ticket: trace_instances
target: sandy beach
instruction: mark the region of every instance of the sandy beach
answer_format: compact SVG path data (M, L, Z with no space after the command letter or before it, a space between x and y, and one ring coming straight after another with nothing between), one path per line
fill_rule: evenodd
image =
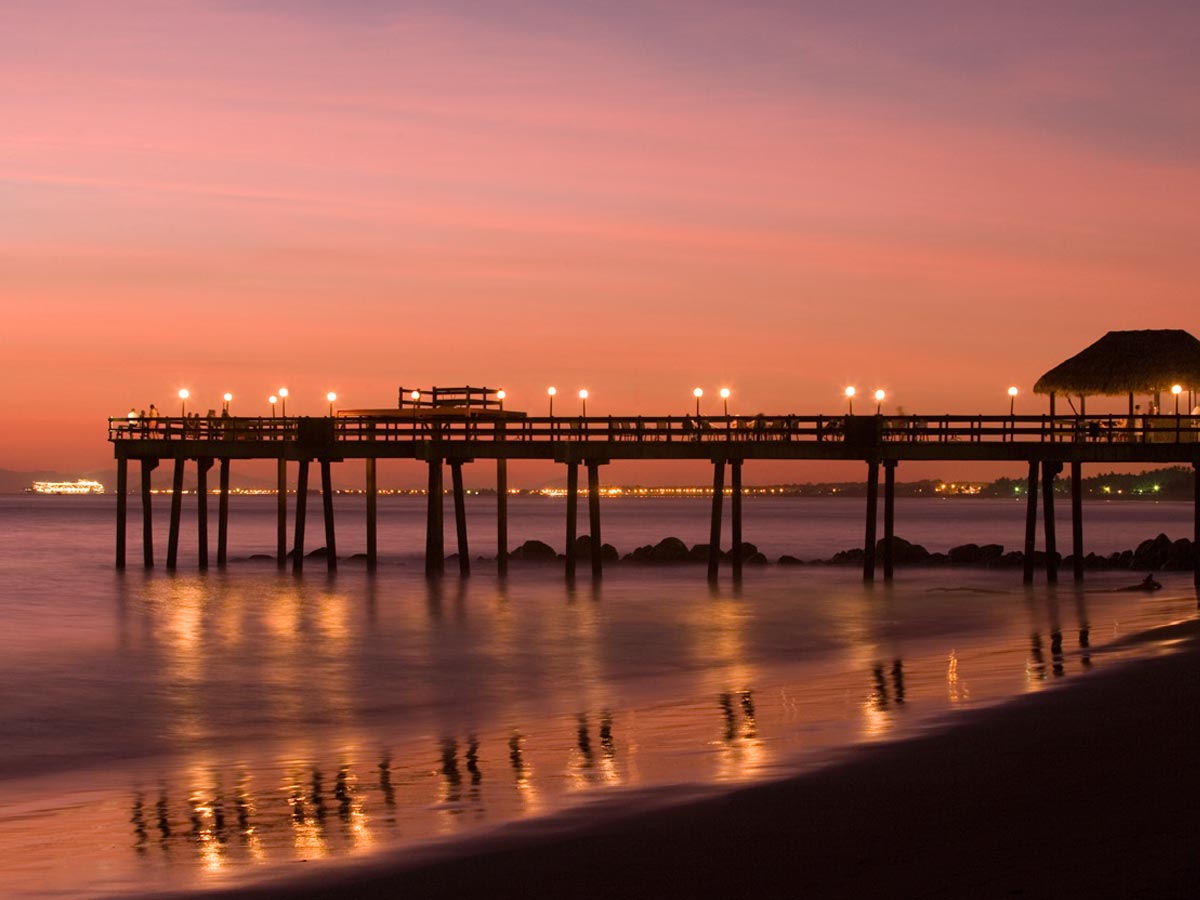
M320 868L297 862L295 874L262 885L204 895L223 898L546 897L1192 897L1200 874L1200 772L1200 631L1195 620L1140 636L1137 640L1171 641L1173 652L1111 666L1057 688L962 716L951 727L905 741L858 748L837 764L788 780L665 804L650 812L623 815L619 800L497 830L469 848L433 849Z

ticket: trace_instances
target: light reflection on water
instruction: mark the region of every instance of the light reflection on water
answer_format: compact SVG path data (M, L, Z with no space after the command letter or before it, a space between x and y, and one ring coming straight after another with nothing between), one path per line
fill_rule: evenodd
M552 571L519 571L505 583L491 576L436 581L348 572L330 580L236 567L226 574L141 575L104 583L96 573L80 574L81 595L34 597L46 616L80 616L87 627L0 663L8 686L2 721L12 738L0 752L10 791L0 808L1 878L16 895L87 894L228 883L266 865L360 855L430 839L458 840L479 828L563 808L627 788L684 783L736 782L778 775L821 761L839 746L913 733L948 711L1043 687L1086 671L1104 659L1096 643L1193 613L1195 600L1012 587L1012 573L908 573L893 587L864 588L848 570L762 571L744 587L709 590L695 570L616 570L599 586L565 587ZM64 835L76 865L62 866Z

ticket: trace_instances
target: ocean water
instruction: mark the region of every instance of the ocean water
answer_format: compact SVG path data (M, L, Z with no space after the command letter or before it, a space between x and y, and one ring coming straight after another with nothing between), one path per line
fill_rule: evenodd
M316 558L299 578L253 556L274 552L274 497L233 497L229 568L195 571L195 498L187 498L179 571L141 569L138 502L131 503L129 569L113 569L113 498L0 497L0 780L0 882L12 897L90 897L243 883L294 867L449 844L465 853L492 828L621 795L630 802L800 772L859 744L946 726L960 712L1077 678L1139 649L1113 645L1121 637L1196 614L1190 573L1160 573L1165 589L1152 595L1116 590L1140 579L1130 572L1089 573L1087 584L1022 587L1019 570L901 569L894 584L865 586L853 567L750 568L741 584L707 585L702 567L612 566L600 582L565 583L557 567L515 567L503 581L486 561L469 577L427 581L421 574L424 504L420 497L380 498L381 568L372 576L350 559L331 577ZM862 502L842 499L747 498L745 536L773 558L787 552L811 560L861 543ZM1021 546L1025 507L1004 501L900 499L896 533L936 551L969 541ZM708 540L708 504L690 499L605 499L603 537L624 552L672 533L692 544ZM1087 549L1112 553L1158 533L1189 535L1190 504L1087 504ZM510 504L510 544L534 537L562 549L564 501L515 497ZM338 550L344 556L363 550L362 497L338 496ZM471 555L494 554L493 499L471 498ZM324 544L319 503L310 499L310 547ZM165 551L166 499L155 505L157 557ZM447 550L454 547L448 507Z

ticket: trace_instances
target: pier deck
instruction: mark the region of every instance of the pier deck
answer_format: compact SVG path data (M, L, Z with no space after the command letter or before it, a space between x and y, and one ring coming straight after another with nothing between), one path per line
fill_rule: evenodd
M461 570L470 571L462 497L461 465L478 460L495 460L497 468L498 566L503 573L507 563L506 461L543 460L567 465L568 484L578 484L578 465L587 466L593 574L600 576L599 466L618 460L705 460L715 465L709 574L717 577L725 466L732 467L734 544L741 544L741 465L752 460L859 460L867 465L868 494L864 578L875 577L877 469L885 468L883 565L885 578L890 578L895 468L904 461L1021 462L1029 466L1025 578L1031 581L1038 487L1041 482L1048 579L1057 579L1052 480L1069 464L1072 477L1072 532L1076 578L1082 578L1082 515L1078 484L1083 464L1186 464L1196 469L1196 540L1200 544L1200 421L1185 415L1136 416L881 416L673 416L535 417L494 409L471 411L421 409L318 417L110 418L108 434L118 463L117 566L124 566L128 462L142 462L144 562L153 566L149 503L150 471L162 461L172 461L174 489L167 566L174 567L177 558L179 509L185 461L194 461L201 485L213 463L220 463L218 565L226 562L229 468L233 460L275 460L279 469L279 564L286 565L287 464L299 465L293 557L295 569L302 568L308 465L320 463L329 566L335 568L331 463L365 460L368 500L368 565L376 564L375 467L378 459L413 459L429 464L426 569L434 575L444 566L442 464L451 465ZM567 572L574 573L576 496L568 491ZM207 566L207 528L200 539L199 565ZM741 575L741 554L735 545L732 562L735 578ZM207 504L202 494L199 516L207 523Z

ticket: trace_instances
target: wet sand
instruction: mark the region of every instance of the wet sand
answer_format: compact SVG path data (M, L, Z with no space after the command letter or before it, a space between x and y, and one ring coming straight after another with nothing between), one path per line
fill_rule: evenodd
M231 891L205 892L205 898L380 898L881 897L1194 897L1200 884L1200 627L1194 621L1153 632L1151 638L1176 640L1178 652L1110 666L1051 689L957 718L950 728L905 741L856 749L835 765L790 779L680 802L678 798L648 811L641 795L632 814L620 799L497 830L469 846L435 847L324 866L298 862L284 879Z

